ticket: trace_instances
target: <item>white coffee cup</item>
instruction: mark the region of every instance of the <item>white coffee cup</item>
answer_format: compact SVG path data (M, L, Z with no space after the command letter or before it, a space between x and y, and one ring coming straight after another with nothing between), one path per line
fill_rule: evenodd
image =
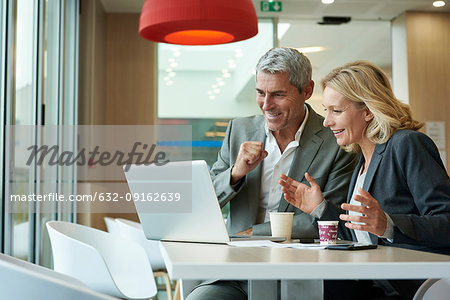
M293 218L294 212L270 212L271 232L273 237L285 237L287 241L291 240L292 228Z

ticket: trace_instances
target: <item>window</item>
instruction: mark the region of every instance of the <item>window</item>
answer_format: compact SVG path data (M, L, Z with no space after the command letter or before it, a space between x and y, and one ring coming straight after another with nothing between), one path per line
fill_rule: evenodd
M217 153L221 146L228 121L234 117L254 115L260 113L255 98L255 85L254 70L259 57L274 45L272 20L259 20L259 33L251 39L231 44L207 46L184 46L164 44L158 44L158 116L161 124L192 125L192 155L193 159L205 159L210 167L216 159Z
M32 201L10 201L15 197L53 193L75 192L74 171L69 168L48 168L44 165L27 165L24 143L38 145L51 141L56 144L62 144L66 147L75 147L74 140L64 141L59 124L76 125L76 69L77 41L78 1L39 0L16 0L2 2L0 10L2 38L0 44L2 52L1 73L6 75L1 81L1 89L7 91L2 94L1 103L2 117L4 110L6 118L0 132L5 135L0 148L5 154L5 160L0 162L4 171L1 183L4 187L2 203L4 207L2 216L3 251L7 254L47 266L51 265L50 254L50 246L44 224L49 220L57 219L74 220L74 207L60 207L58 203L43 203ZM52 135L48 129L41 130L41 125L53 126L57 131Z
M384 69L387 74L391 74L391 28L390 21L382 21L352 20L349 24L333 25L320 25L316 23L320 20L296 20L279 18L278 29L279 46L292 47L299 49L302 52L310 59L313 69L312 73L315 84L314 93L312 97L307 101L317 113L323 114L322 99L322 93L319 81L333 69L355 60L368 60L378 65Z

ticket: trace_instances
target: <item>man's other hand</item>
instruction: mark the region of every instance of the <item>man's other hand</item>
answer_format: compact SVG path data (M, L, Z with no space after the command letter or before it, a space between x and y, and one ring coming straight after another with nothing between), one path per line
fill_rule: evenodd
M249 229L242 231L236 234L237 235L244 235L244 236L246 235L251 236L252 234L252 228L249 228Z

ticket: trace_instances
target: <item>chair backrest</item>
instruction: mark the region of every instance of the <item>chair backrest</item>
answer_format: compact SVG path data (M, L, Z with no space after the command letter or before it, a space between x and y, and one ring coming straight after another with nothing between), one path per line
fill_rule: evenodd
M159 241L149 240L145 237L141 224L130 220L118 218L117 217L116 221L121 235L134 241L140 244L145 250L152 266L153 270L158 270L165 269L165 265L159 246Z
M429 279L424 282L418 290L414 296L413 300L446 300L450 298L450 278L443 278L441 279Z
M78 278L94 290L114 296L123 298L140 299L153 297L157 292L152 269L144 249L139 245L117 235L74 223L58 221L51 221L46 223L51 242L54 262L54 270Z
M83 299L88 300L111 300L115 298L96 292L90 289L82 282L74 278L54 271L50 269L33 264L4 254L0 254L0 265L1 299L37 299L58 300L62 299L73 300Z
M115 220L115 218L105 216L104 219L106 226L108 232L114 234L120 234L118 226Z

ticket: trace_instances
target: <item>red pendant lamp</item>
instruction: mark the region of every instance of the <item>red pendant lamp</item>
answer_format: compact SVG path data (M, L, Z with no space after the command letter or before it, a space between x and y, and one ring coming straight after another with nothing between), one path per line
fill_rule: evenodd
M258 32L258 27L256 12L251 0L146 0L143 6L140 17L139 32L142 37L151 41L184 45L209 45L230 43L247 39L255 36Z

